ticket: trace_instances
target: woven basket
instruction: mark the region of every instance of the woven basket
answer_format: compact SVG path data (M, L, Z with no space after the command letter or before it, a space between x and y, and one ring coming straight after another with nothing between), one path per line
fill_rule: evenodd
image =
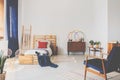
M2 72L4 73L0 74L0 80L5 80L6 72Z

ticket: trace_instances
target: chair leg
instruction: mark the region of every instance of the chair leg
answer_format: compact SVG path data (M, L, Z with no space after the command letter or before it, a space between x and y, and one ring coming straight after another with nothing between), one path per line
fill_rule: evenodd
M84 78L84 80L86 80L87 71L87 67L85 66Z
M102 66L104 74L104 79L107 80L106 69L105 71L104 59L102 59Z
M86 80L87 71L87 67L88 59L88 55L86 58L85 70L84 75L84 80Z
M104 76L104 80L107 80L107 77L105 72Z

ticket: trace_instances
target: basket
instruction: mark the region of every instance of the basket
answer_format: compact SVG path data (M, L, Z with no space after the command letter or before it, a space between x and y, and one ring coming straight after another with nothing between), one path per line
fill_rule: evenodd
M5 71L1 74L0 75L0 80L5 80L6 72Z

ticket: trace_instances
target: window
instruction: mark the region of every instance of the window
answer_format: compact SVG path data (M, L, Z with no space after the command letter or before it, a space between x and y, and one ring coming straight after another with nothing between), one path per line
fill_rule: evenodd
M3 39L4 33L4 0L0 0L0 39Z

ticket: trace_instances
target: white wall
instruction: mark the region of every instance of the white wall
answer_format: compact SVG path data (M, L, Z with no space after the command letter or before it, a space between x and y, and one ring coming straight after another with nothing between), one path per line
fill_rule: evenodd
M18 36L19 40L19 44L21 43L21 33L22 27L21 29L22 25L22 18L23 20L22 15L23 11L22 13L23 6L22 5L22 0L18 0L18 16L19 14L18 19L18 27L19 31L18 29L19 33L18 31L19 38ZM19 45L19 46L20 49L21 45Z
M57 40L58 50L60 54L65 53L63 54L67 54L67 39L68 33L76 29L81 30L85 33L85 39L88 46L88 41L91 39L95 40L99 40L103 43L103 47L106 47L107 33L107 13L106 11L107 7L107 2L104 0L99 0L98 2L94 0L22 0L21 7L22 7L21 24L18 25L25 25L26 27L30 25L31 23L33 30L33 34L54 34L57 36ZM100 5L99 3L100 1Z
M109 28L108 31L109 29L108 36L108 41L120 41L120 34L119 36L120 32L120 0L108 0L108 24Z
M95 40L99 40L102 44L101 46L105 47L104 48L105 53L107 51L107 47L108 35L108 12L107 8L108 10L107 4L108 6L107 1L108 0L94 0L94 11L95 15L94 16L94 35L93 35ZM95 35L97 36L94 36Z

